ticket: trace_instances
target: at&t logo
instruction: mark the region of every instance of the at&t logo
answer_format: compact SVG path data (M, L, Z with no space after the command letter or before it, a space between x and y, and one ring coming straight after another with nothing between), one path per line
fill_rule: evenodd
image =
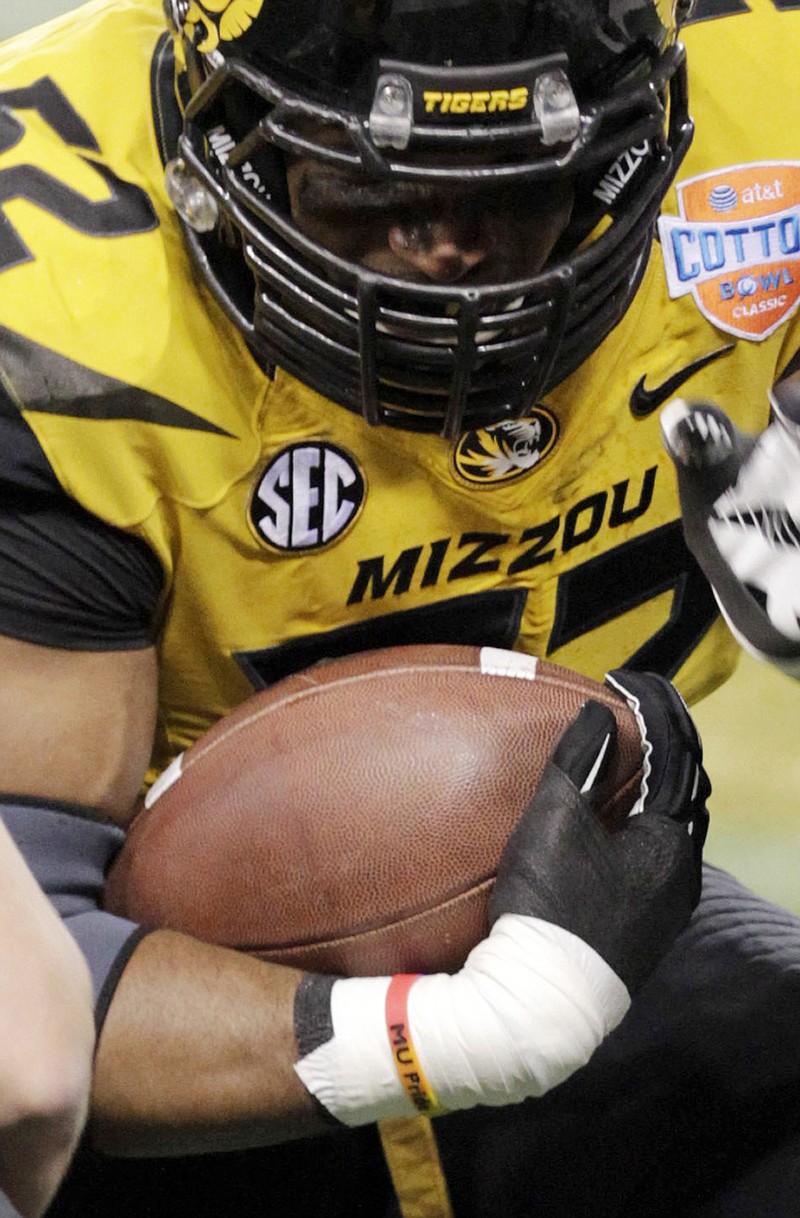
M283 551L300 551L321 548L341 536L357 517L365 498L365 479L353 457L334 444L313 441L289 446L272 459L255 486L250 503L251 524L260 540L273 548Z
M684 180L676 188L680 217L662 215L658 224L670 296L678 298L691 293L702 314L712 323L735 336L757 342L767 338L800 307L800 161L745 163Z

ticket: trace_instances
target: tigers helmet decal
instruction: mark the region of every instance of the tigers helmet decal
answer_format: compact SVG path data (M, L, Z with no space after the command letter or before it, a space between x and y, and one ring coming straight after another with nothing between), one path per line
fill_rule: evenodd
M261 12L265 0L191 0L180 18L188 36L201 54L207 54L216 50L220 43L233 42L248 31Z

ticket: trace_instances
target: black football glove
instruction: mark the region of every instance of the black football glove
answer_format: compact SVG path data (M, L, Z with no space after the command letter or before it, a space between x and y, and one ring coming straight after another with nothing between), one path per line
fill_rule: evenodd
M638 718L645 752L645 772L639 808L618 831L609 831L595 812L603 776L615 746L617 724L610 710L598 702L588 701L559 742L532 801L512 835L503 854L490 907L492 922L504 913L526 914L557 924L584 940L610 965L632 993L640 987L687 923L700 895L701 857L708 821L705 803L711 787L702 765L702 746L686 707L672 684L658 676L615 670L606 681L626 698Z
M617 724L610 709L596 702L587 703L554 752L535 795L503 853L491 905L491 932L471 952L459 973L339 979L308 976L298 986L294 1023L301 1057L294 1067L309 1092L341 1123L355 1125L409 1114L513 1103L544 1094L582 1066L628 1010L630 998L685 925L699 896L701 851L707 823L705 799L710 787L701 766L701 745L678 693L662 678L619 671L608 675L609 683L627 699L636 716L644 746L644 776L637 808L619 831L607 831L595 813L600 779L614 745Z
M709 580L727 622L739 642L760 659L767 659L791 675L800 676L800 383L788 381L773 391L774 421L758 438L741 433L722 410L710 404L671 403L661 415L664 443L676 466L685 538Z

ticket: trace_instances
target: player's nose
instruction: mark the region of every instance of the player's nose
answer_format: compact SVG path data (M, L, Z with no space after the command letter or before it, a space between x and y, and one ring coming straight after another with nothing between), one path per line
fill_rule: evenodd
M437 283L457 282L482 263L487 255L487 244L475 225L449 220L417 222L391 226L388 236L389 245L394 255L414 271Z

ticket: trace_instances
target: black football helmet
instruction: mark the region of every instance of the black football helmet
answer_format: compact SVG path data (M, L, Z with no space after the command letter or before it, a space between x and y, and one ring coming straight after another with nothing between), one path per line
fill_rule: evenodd
M586 359L623 316L642 277L661 201L691 140L684 55L677 33L691 0L164 0L176 37L185 117L178 156L168 167L168 185L197 263L216 296L265 368L282 367L322 394L376 423L447 435L517 417ZM575 197L570 224L541 272L507 283L418 284L383 275L338 256L298 231L289 212L283 160L290 152L360 169L372 179L459 184L467 173L473 182L537 185L567 176ZM337 140L315 138L315 132L335 127Z

